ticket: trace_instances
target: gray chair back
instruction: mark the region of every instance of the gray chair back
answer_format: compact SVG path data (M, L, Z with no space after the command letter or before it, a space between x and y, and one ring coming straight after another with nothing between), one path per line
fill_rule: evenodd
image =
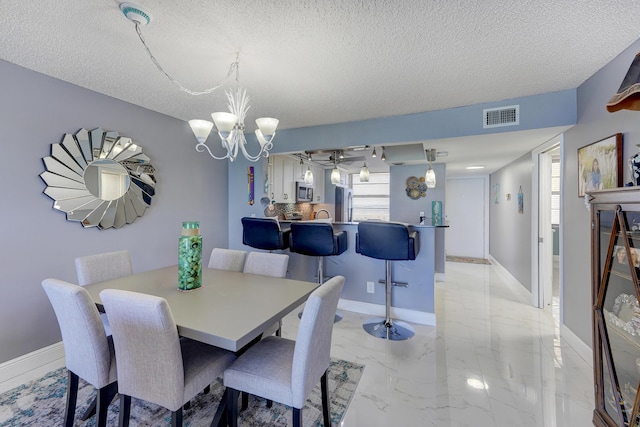
M243 270L247 253L246 251L218 248L213 248L208 266L210 268L232 271L242 272Z
M65 360L67 369L97 388L100 389L117 380L116 365L113 360L113 349L107 337L95 303L85 289L74 284L50 278L43 281L42 285L52 305L60 327L65 353Z
M243 271L246 273L264 275L283 278L286 277L287 268L288 268L289 255L263 252L249 252L247 256Z
M344 276L335 276L320 286L311 294L306 302L298 330L295 346L292 368L292 383L293 407L302 408L307 397L329 366L332 334L335 313L345 280Z
M133 268L128 250L119 251L100 254L81 257L75 259L76 270L79 285L83 286L94 283L117 278L133 274Z
M173 411L184 405L183 392L185 382L183 360L177 327L169 306L164 298L128 291L106 289L99 294L110 320L117 357L117 366L119 374L118 392L122 394L154 403Z

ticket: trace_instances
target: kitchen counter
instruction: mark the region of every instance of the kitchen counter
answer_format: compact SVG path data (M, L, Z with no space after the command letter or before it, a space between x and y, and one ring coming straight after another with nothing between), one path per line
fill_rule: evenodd
M437 273L436 260L441 261L444 269L444 242L436 249L437 234L442 233L449 226L409 225L419 233L420 250L415 261L392 261L392 281L408 283L407 287L392 287L392 318L422 324L435 325L434 295L435 278ZM325 276L343 275L346 279L339 305L340 309L368 314L374 316L384 315L385 305L385 285L378 282L385 279L385 261L359 255L355 250L355 239L358 222L333 222L334 230L347 232L348 250L339 256L325 257ZM311 281L316 280L316 258L286 251L290 258L287 277L294 279ZM375 293L367 293L367 282L374 282ZM280 221L285 228L289 221Z

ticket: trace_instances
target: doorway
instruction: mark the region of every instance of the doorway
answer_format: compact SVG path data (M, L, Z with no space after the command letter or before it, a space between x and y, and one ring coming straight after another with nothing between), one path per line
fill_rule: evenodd
M486 259L488 253L487 230L488 207L486 201L489 199L487 177L474 178L447 179L445 185L446 203L446 221L449 226L445 233L445 245L446 255L451 256L478 258Z
M534 162L534 194L537 194L537 207L534 211L532 233L532 273L533 277L532 286L533 306L549 310L557 324L561 324L562 320L561 263L560 255L561 233L561 204L562 138L556 138L533 152Z

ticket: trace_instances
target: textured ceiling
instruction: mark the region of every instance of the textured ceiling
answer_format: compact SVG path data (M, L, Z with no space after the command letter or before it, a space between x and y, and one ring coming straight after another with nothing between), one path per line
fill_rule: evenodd
M138 3L152 16L151 24L141 28L147 43L165 70L191 90L204 90L222 81L236 52L240 52L240 83L248 89L252 107L246 122L265 115L280 118L280 129L318 125L422 112L575 88L639 38L637 19L640 14L640 3L636 0L579 1L571 0L526 1L412 0L243 0L210 2L203 0L159 0ZM116 0L95 0L3 0L0 9L0 59L178 118L208 118L211 111L226 110L223 91L197 97L180 92L155 68L136 35L133 24L122 16Z

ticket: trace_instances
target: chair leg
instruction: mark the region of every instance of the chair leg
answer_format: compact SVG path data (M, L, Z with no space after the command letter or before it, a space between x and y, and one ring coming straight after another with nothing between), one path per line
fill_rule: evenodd
M111 402L117 393L117 382L114 382L98 390L96 401L97 401L96 406L96 427L107 427L107 421L108 409Z
M271 400L267 399L266 403L266 407L269 408L271 408L273 404L273 400Z
M174 427L182 427L183 423L183 411L181 407L177 410L172 412L171 426Z
M239 391L231 388L227 388L227 399L226 403L227 409L227 423L229 427L237 427L238 409L238 401Z
M279 326L275 333L275 336L280 337L281 337L282 321L283 320L279 320Z
M294 408L293 409L293 427L302 427L302 409Z
M204 394L208 394L210 391L210 385L209 385L207 386L206 386L203 392Z
M218 407L215 414L210 427L227 427L228 423L226 407L228 397L228 391L225 387L225 389L219 403L218 402Z
M85 421L87 420L94 415L95 415L96 411L97 399L97 394L93 399L90 404L85 411L81 416L81 420Z
M77 375L70 371L68 371L68 378L67 395L65 411L65 427L72 427L74 423L75 412L76 406L79 378Z
M326 370L321 379L321 393L322 399L323 415L324 427L331 427L330 414L330 407L328 387L328 377Z
M241 409L239 410L243 411L247 409L248 407L248 398L249 394L248 393L243 391L241 394L241 401L242 399Z
M186 402L183 406L184 411L185 410L189 410L191 407L190 401Z
M129 425L130 414L131 404L131 396L121 395L120 396L119 419L119 427L128 427Z

